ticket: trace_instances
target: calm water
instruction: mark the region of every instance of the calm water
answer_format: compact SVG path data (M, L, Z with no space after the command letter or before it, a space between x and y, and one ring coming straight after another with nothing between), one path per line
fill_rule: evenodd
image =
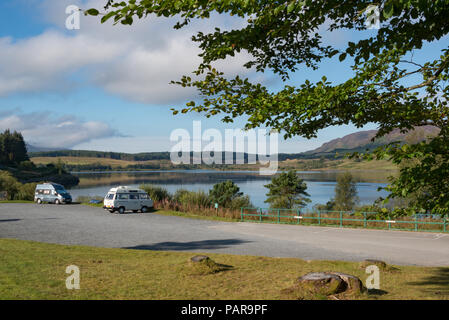
M253 205L260 207L268 207L265 202L267 190L264 185L270 182L271 176L260 176L257 172L245 171L232 172L228 171L196 170L181 170L179 171L123 172L91 173L73 173L80 178L80 185L69 190L75 200L79 196L99 196L104 197L110 188L120 185L126 185L136 187L144 183L157 185L165 188L172 193L181 188L195 191L202 190L207 192L215 183L227 180L232 180L239 186L241 191L250 196ZM335 171L328 172L311 171L297 172L301 178L305 180L308 187L307 191L312 201L308 206L309 208L318 203L324 204L334 197L334 192L337 176L343 172ZM353 174L357 181L357 187L360 204L369 204L378 198L388 195L385 191L377 191L378 188L386 185L384 176L372 172L368 174L359 172Z

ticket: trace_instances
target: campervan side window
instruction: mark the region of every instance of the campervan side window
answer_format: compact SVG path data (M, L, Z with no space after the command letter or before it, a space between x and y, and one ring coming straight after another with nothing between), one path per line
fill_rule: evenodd
M129 199L134 200L139 199L137 194L130 194L129 197Z
M129 194L118 194L118 199L123 200L125 200L129 198Z
M146 194L140 194L139 197L140 195L140 199L149 199L149 196Z

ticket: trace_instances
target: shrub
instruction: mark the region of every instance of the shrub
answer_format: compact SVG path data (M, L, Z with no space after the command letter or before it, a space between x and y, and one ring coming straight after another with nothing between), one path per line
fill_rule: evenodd
M337 183L335 189L335 198L333 199L334 205L334 209L337 210L349 211L353 209L359 200L357 194L356 184L353 177L350 172L345 172L344 174L337 177Z
M236 198L240 197L244 194L240 190L238 186L231 180L227 180L216 184L213 187L209 192L210 196L211 203L218 203L218 205L222 207L229 208L232 206L232 201Z
M0 171L0 191L6 191L8 195L8 200L27 200L31 201L34 200L35 187L37 183L31 183L21 184L16 178L12 176L12 174L6 171Z
M164 188L158 186L150 185L142 185L139 187L149 194L150 198L155 202L168 201L170 201L172 198L171 194Z
M270 204L270 208L286 208L303 207L311 200L306 197L311 196L306 192L307 186L305 182L297 176L295 170L290 170L290 171L282 173L278 176L273 177L270 183L264 186L270 191L266 194L268 198L264 201Z
M36 168L33 162L29 161L24 161L20 162L19 167L17 167L21 170L30 171L35 169Z
M176 202L181 203L186 200L183 199L187 196L186 195L191 191L189 191L185 189L177 189L173 196L173 200Z
M206 192L202 191L190 191L183 189L178 189L173 197L175 201L184 206L194 206L200 208L207 208L211 206L211 201L208 194Z
M231 203L230 209L236 210L240 210L240 208L245 207L253 207L253 206L248 195L243 195L245 196L238 197L233 199Z
M27 183L25 184L20 184L20 185L16 194L14 198L14 200L22 200L33 201L34 199L35 191L37 183Z
M6 191L8 195L8 200L13 200L15 199L18 192L21 184L12 176L12 174L6 171L0 171L0 191Z

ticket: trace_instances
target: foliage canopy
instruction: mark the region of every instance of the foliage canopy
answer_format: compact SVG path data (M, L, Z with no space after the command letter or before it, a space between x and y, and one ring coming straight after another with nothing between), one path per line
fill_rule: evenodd
M224 122L232 122L235 117L247 116L246 128L266 126L283 132L285 139L297 135L309 138L315 137L319 130L334 125L352 124L359 128L369 123L377 123L380 137L397 128L405 132L416 126L431 125L441 129L439 136L433 140L403 148L396 144L377 150L375 157L390 156L397 164L410 157L418 160L415 166L401 171L401 176L390 184L391 197L405 197L419 190L421 197L411 204L415 207L445 214L449 214L449 170L448 87L449 53L448 48L443 48L438 57L419 63L413 60L413 54L430 43L446 36L449 30L449 0L380 0L375 3L365 0L295 0L283 1L261 0L175 0L131 0L118 2L109 0L106 4L102 22L113 19L115 23L131 25L134 19L153 15L180 18L174 27L178 29L188 25L192 20L209 18L213 13L233 15L246 20L245 25L229 31L217 28L211 33L199 32L191 39L200 45L202 62L191 76L185 75L176 84L197 89L203 99L200 103L188 102L182 112L202 112L208 117L221 114ZM252 58L243 65L247 68L253 68L259 72L271 71L285 81L302 66L317 69L323 60L338 57L339 61L351 60L353 72L339 84L331 83L324 75L320 81L313 83L307 80L296 86L286 84L278 91L273 91L261 84L251 82L248 78L230 77L215 69L212 63L244 51L248 52ZM345 48L337 48L323 38L320 31L324 29L361 31L366 29L367 7L377 4L380 14L378 31L367 33L357 42L348 42ZM89 9L86 14L99 15L98 9Z

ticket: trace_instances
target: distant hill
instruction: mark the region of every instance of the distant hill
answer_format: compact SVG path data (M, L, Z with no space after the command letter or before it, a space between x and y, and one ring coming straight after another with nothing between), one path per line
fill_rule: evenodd
M32 145L28 143L26 143L26 146L28 153L37 152L45 152L61 150L60 148L53 148L43 147Z
M289 159L314 159L322 157L329 158L335 158L338 152L340 159L344 154L354 152L361 152L375 148L395 141L405 141L409 143L415 143L438 134L439 129L431 126L423 126L405 134L400 133L399 130L395 130L389 134L374 141L371 139L376 135L377 130L362 131L350 134L340 138L334 139L313 150L301 153L282 153L278 154L278 160L281 161ZM49 148L35 147L31 145L27 144L28 151L31 158L36 157L78 157L101 158L130 161L170 160L170 152L145 152L132 154L119 152L110 152L83 150L61 150ZM248 163L248 153L241 154L234 152L231 154L228 152L222 154L223 164L227 156L235 160L239 156L244 157L244 163ZM193 158L192 152L189 158Z
M370 150L383 145L396 141L411 143L416 143L437 135L439 131L438 128L431 126L423 126L415 128L415 129L404 134L397 130L392 131L391 133L373 141L371 140L375 137L377 130L362 131L350 134L340 138L334 139L313 150L302 153L305 155L325 155L331 153L346 151L346 152L355 151L361 151Z

